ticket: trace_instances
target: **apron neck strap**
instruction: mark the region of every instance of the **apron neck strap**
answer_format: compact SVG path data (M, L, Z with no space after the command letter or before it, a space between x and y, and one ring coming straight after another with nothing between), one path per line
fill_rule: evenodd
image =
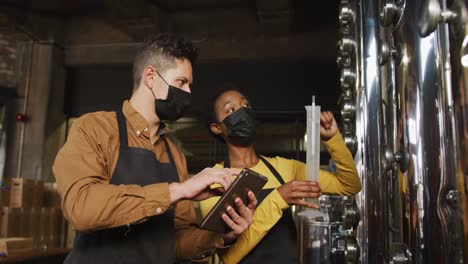
M120 143L120 147L128 147L128 136L127 132L126 119L123 113L122 112L118 112L116 113L117 117L119 132Z
M283 184L284 186L285 182L279 173L265 158L260 155L257 154L257 155L261 161L265 164L270 171L275 177L282 186ZM230 163L229 154L228 154L225 159L224 162L224 168L229 168L231 167Z
M271 172L282 186L283 184L284 186L285 182L277 170L263 157L259 155L259 157L264 164L268 167Z
M123 113L123 112L120 111L116 113L117 117L119 132L120 143L120 147L128 147L128 136L126 123L126 119ZM173 156L166 138L163 138L167 153L171 164L175 164Z
M171 151L169 147L169 145L166 138L164 136L163 140L165 144L166 149L169 159L170 163L175 165L173 156Z

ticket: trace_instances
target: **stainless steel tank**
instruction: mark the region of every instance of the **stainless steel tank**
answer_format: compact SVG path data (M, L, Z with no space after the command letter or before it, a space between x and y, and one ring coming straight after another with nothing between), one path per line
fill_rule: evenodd
M318 263L327 264L350 263L348 264L356 263L359 258L359 249L355 234L356 227L359 222L359 215L357 206L353 197L346 196L322 195L319 199L320 211L316 210L306 210L299 212L296 216L297 229L298 233L299 257L299 263L304 264L313 264Z
M360 263L468 263L466 237L467 232L466 181L466 89L461 78L460 61L461 39L463 39L466 13L466 4L460 0L447 1L443 0L342 0L339 11L342 39L339 43L338 62L341 68L343 133L348 146L355 155L355 160L363 185L363 191L356 197L362 219L358 227L358 240L361 251Z

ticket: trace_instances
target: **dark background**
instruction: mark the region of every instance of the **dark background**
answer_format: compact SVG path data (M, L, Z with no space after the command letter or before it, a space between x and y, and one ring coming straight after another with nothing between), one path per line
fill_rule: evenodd
M337 76L339 75L335 62L303 60L287 61L280 61L204 63L195 65L194 72L194 83L192 89L192 104L189 115L198 116L205 111L208 103L219 85L226 82L235 84L246 93L256 110L263 113L263 117L268 118L279 113L293 117L305 114L304 105L311 104L312 95L316 95L316 104L322 105L322 109L338 110L337 102L339 97L338 81ZM130 98L132 86L132 70L130 65L94 65L79 67L68 67L67 74L66 113L70 116L79 116L85 113L101 110L120 110L123 100Z

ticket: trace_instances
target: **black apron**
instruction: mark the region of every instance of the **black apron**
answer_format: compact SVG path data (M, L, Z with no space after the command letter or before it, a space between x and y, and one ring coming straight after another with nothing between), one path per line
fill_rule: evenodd
M271 228L263 239L240 261L240 263L247 264L267 263L280 264L298 263L297 234L292 212L290 207L282 212L283 214L279 221ZM265 159L262 156L258 155L261 161L265 164L281 185L285 184L284 180L275 168ZM257 198L259 204L275 189L263 189ZM224 163L224 167L229 168L230 166L230 161L228 156Z
M167 264L175 262L174 210L171 206L164 214L154 216L139 224L135 223L119 227L91 232L77 232L73 249L64 263L78 263L82 264L99 263L162 263ZM142 186L158 183L180 181L176 168L171 151L166 140L164 140L170 163L161 163L152 151L142 148L128 146L128 141L126 120L122 112L117 112L120 141L120 146L117 164L109 184L122 185L136 184Z

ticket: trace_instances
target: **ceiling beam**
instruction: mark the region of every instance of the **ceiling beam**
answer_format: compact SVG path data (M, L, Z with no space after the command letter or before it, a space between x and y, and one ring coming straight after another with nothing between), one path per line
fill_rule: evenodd
M323 31L319 32L279 37L275 36L261 37L240 40L228 39L208 39L200 38L194 41L200 50L199 62L234 61L276 59L302 59L306 58L321 59L330 59L334 60L336 56L336 50L335 45L329 45L336 42L334 31ZM66 64L70 66L76 65L95 64L124 64L131 63L138 47L141 43L123 43L117 44L78 45L70 46L66 49Z

